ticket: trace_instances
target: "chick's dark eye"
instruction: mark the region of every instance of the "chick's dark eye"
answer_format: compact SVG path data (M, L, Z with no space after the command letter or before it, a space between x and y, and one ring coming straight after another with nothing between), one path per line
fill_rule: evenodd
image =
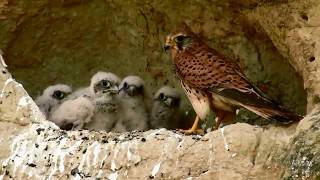
M166 98L163 93L160 93L159 96L160 101L161 100L165 100Z
M184 37L183 35L180 35L176 37L176 41L180 42L183 41Z
M105 80L102 80L101 83L102 86L105 87L109 87L110 86L110 82Z
M64 98L65 96L66 95L62 92L60 91L56 91L53 93L53 97L56 99L60 100Z
M126 82L124 82L123 86L124 88L128 88L128 83Z

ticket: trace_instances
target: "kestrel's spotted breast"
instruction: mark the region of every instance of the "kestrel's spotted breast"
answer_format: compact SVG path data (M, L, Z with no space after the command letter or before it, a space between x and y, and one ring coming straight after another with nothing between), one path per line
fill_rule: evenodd
M208 98L207 94L199 89L193 88L189 86L185 83L182 80L181 82L182 86L184 90L195 111L200 118L201 119L206 119L209 114L211 110L210 105L210 98Z
M176 73L182 84L185 91L198 116L202 119L206 117L211 110L217 113L218 117L221 121L227 116L234 117L236 108L243 107L263 117L277 120L285 123L301 119L301 116L298 116L286 110L276 103L265 96L260 90L253 86L249 80L245 76L236 62L224 56L204 43L193 33L186 27L184 29L171 34L166 39L166 48L171 50L172 58Z

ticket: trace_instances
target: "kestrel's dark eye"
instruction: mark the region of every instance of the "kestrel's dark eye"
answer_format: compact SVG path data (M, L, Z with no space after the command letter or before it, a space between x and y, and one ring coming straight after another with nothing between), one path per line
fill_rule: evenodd
M162 93L159 94L159 99L164 101L166 98L164 94Z
M65 93L64 93L60 91L54 91L53 96L53 98L60 100L64 98L65 97Z
M179 42L183 41L184 40L184 36L182 35L180 35L176 37L176 41Z
M110 87L111 86L110 82L106 80L102 80L100 83L102 87Z

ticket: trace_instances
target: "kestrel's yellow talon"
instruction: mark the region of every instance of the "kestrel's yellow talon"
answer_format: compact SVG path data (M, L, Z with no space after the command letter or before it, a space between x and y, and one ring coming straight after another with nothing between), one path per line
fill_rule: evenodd
M187 134L200 134L205 132L201 129L198 129L198 124L200 119L199 116L196 116L196 118L194 122L192 127L191 128L187 130L179 129L180 132Z
M190 129L187 130L179 129L179 131L187 135L196 134L200 134L204 133L204 130L200 129L194 129L196 130Z

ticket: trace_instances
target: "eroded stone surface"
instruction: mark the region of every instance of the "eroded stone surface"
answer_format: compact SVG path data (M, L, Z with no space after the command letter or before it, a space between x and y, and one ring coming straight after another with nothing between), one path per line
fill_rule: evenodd
M0 118L0 174L1 179L18 178L24 179L28 178L39 179L48 178L57 179L103 177L111 179L144 179L148 178L163 179L213 179L319 179L320 173L319 161L320 116L317 98L319 90L319 66L318 30L319 8L318 1L297 1L289 2L290 9L281 1L264 4L247 14L251 18L255 18L261 27L268 35L281 53L286 57L304 79L304 83L309 93L309 113L297 126L283 127L270 126L263 128L241 123L227 126L217 131L211 132L203 136L186 136L164 129L121 134L81 131L64 132L60 130L54 125L44 120L38 109L20 84L14 81L2 62L0 66L0 87L1 91ZM8 1L0 2L0 7L8 7ZM8 8L1 8L0 18L7 18L2 15ZM63 3L63 6L72 6L74 3ZM315 56L314 60L310 59L311 54Z
M291 64L304 79L304 86L308 93L308 111L312 110L315 104L319 104L320 86L319 78L320 72L319 64L320 50L320 28L319 24L320 8L320 2L316 0L302 1L304 0L296 0L285 3L279 3L259 7L254 11L250 12L249 15L254 16L254 18L268 35L281 54L287 58Z
M271 153L278 147L268 148L262 146L261 139L272 141L278 138L275 128L264 131L260 128L255 127L242 123L228 126L221 130L209 133L204 136L195 135L191 136L185 136L165 129L153 130L141 133L137 132L120 134L107 133L101 132L75 131L68 132L55 129L38 124L33 124L27 131L23 132L12 140L10 157L2 161L2 175L14 178L34 178L39 179L45 177L51 179L61 178L66 179L71 177L92 178L90 177L107 178L113 176L123 179L127 178L134 179L146 179L151 177L163 179L180 179L194 177L204 178L209 177L216 177L220 179L232 179L236 177L244 178L248 176L254 178L258 175L268 177L280 177L282 169L273 163L267 166L268 170L264 168L265 160L257 155L262 147L266 153ZM285 136L281 135L281 139L291 138L292 132ZM273 143L268 145L271 147Z

